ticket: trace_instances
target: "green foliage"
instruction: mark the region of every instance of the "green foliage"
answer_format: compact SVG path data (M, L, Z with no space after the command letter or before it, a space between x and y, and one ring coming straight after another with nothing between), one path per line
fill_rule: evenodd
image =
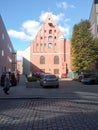
M27 81L30 82L34 82L38 80L38 78L34 76L29 77L31 76L27 76Z
M98 59L98 39L94 39L91 33L90 29L90 25L89 21L85 20L84 21L82 20L79 24L75 25L73 31L71 41L72 50L71 51L72 59L72 63L73 71L80 71L92 69L90 67L92 63L96 62Z

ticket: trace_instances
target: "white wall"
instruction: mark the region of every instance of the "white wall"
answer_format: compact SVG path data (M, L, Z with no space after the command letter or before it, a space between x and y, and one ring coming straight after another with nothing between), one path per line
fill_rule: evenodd
M23 74L30 74L30 46L24 50L23 53Z

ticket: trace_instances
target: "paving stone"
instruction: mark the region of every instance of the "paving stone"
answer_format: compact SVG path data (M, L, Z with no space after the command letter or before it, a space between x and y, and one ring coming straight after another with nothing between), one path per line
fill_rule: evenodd
M16 100L0 100L0 130L24 130L97 130L98 128L98 105L93 103L89 104L91 103L89 101L88 105L84 103L81 104L81 100L78 101L78 104L76 101L67 99L29 99L23 100L18 99Z

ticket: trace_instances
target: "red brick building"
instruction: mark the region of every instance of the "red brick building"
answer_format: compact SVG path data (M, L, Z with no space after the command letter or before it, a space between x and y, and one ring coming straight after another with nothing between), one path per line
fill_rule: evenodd
M3 21L1 17L0 15L0 76L2 72L7 71L15 71L16 67L16 53L11 42L5 26Z
M59 28L54 21L50 14L48 14L48 15L45 22L38 33L37 34L33 42L31 43L30 48L30 71L33 73L38 73L42 72L55 74L60 77L61 77L62 74L67 74L70 69L71 69L70 62L70 43L66 41L66 40L63 34L60 30Z

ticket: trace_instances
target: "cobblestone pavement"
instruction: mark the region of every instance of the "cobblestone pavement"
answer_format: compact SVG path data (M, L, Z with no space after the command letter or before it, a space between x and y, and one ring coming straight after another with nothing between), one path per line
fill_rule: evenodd
M82 99L24 99L12 99L8 100L6 99L0 100L0 130L98 130L98 100L90 100L84 99L80 98Z
M25 80L23 75L20 80L20 83L15 87L11 87L9 94L10 95L5 95L2 90L2 87L0 87L0 130L98 130L98 85L84 85L76 81L62 80L60 82L60 88L56 89L57 88L49 89L51 88L45 89L40 87L36 88L37 87L27 88L25 85Z

